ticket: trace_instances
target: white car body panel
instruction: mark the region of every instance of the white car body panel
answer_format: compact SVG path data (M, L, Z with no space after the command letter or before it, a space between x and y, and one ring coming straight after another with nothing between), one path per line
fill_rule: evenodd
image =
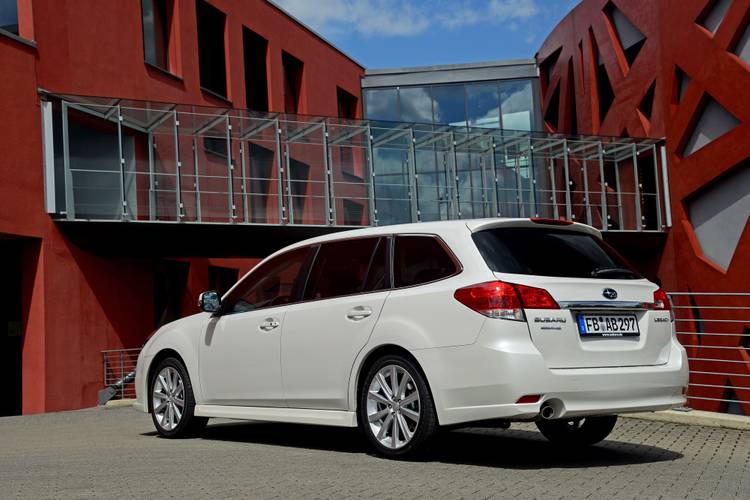
M146 378L154 360L167 348L181 356L192 382L198 416L356 426L357 386L362 367L371 353L385 346L397 346L412 355L423 370L434 399L440 425L452 425L487 419L530 420L538 417L542 403L558 405L558 416L583 416L664 409L683 405L688 375L687 355L676 339L668 312L640 310L639 315L640 338L580 339L572 309L525 310L527 322L487 318L458 302L452 295L457 288L495 280L546 288L559 303L602 301L601 288L612 286L618 290L618 302L652 302L655 285L645 280L580 279L492 273L471 238L471 232L496 227L544 227L525 219L491 219L386 226L338 233L300 242L269 257L299 247L352 237L399 234L429 234L441 237L462 266L459 275L414 287L301 303L214 318L204 312L164 326L146 343L139 358L136 376L137 408L149 412ZM372 315L352 328L345 314L358 304L372 308ZM567 321L561 330L542 330L536 318L562 317ZM554 228L601 236L596 229L579 224ZM271 317L280 323L273 332L259 332L258 323ZM515 404L522 395L541 394L541 400L532 404Z
M301 303L288 306L282 334L282 376L286 402L289 407L341 410L349 409L348 384L353 360L366 344L380 315L390 291L377 292ZM359 314L365 312L353 310L359 307L366 308L370 315L359 319L346 317L350 313Z
M210 319L200 336L198 359L198 375L203 393L201 400L208 404L252 406L286 406L281 379L281 334L285 318L285 306L254 311L229 314ZM280 325L271 331L260 330L261 323L268 320L275 321Z

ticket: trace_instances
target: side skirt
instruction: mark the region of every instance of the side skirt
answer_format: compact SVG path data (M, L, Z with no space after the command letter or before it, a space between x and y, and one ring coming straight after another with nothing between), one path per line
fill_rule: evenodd
M265 407L251 407L208 405L195 405L194 415L201 417L211 417L244 420L252 420L274 422L280 422L347 427L357 427L357 418L355 412L331 410L301 409Z

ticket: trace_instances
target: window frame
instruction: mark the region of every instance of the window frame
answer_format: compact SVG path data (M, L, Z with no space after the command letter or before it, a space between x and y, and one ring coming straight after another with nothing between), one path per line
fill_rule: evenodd
M303 288L301 293L302 299L297 303L310 303L356 296L384 292L389 292L393 290L392 271L392 246L391 235L387 234L381 235L369 235L344 238L327 241L314 245L316 248L314 256L311 260ZM385 241L386 246L385 286L378 290L365 291L332 297L328 297L316 299L304 299L310 284L309 279L312 273L313 268L316 263L321 247L326 244L337 243L348 241L360 240L362 239L378 239L377 245L370 257L368 267L363 284L366 283L372 268L374 261L374 257L380 244Z
M222 297L220 309L214 316L224 316L249 313L259 311L269 310L301 303L303 302L304 292L314 260L317 255L318 247L315 245L306 245L293 248L278 254L260 263L247 274L237 282L235 286L231 289ZM291 302L254 309L247 311L235 311L227 310L229 303L227 299L231 298L234 292L242 287L243 283L252 279L254 274L261 266L269 263L279 258L300 250L308 251L304 258L302 265L295 280L295 284L301 283L303 285L299 289L298 296L295 296Z
M462 273L464 268L461 262L446 242L439 235L432 233L398 233L392 235L391 251L390 256L391 278L391 289L396 290L409 289L435 283L450 279ZM395 257L396 241L397 237L405 237L429 237L438 241L438 242L454 264L456 270L452 274L433 280L415 284L397 287L395 284Z

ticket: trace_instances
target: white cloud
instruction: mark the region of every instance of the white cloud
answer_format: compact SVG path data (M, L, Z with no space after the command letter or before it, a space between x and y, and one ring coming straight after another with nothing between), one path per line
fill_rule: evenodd
M497 23L515 20L525 20L538 14L540 10L535 0L274 0L283 8L313 28L327 35L335 35L354 32L367 36L407 36L419 34L429 29L453 29L485 23Z
M490 0L489 5L490 14L499 20L516 19L524 19L532 17L539 13L540 9L536 4L535 0Z

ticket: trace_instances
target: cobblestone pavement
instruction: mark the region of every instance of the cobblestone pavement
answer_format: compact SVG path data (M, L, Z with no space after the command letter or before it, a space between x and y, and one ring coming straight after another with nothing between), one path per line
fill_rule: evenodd
M201 439L169 440L156 437L149 416L127 408L100 409L0 419L0 498L70 498L201 497L224 498L452 498L669 498L750 498L750 432L627 419L620 420L609 441L583 451L553 449L529 424L516 424L509 430L470 429L443 433L435 442L434 451L418 462L397 462L371 456L357 430L275 424L212 421Z

